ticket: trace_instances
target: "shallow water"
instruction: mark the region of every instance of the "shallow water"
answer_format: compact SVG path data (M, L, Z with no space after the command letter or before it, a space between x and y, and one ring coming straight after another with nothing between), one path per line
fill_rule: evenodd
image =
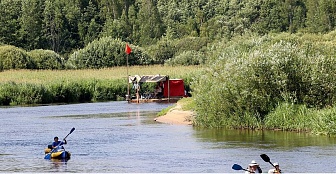
M245 167L252 160L256 160L265 172L271 168L270 164L263 161L259 155L265 153L270 157L272 162L279 162L283 171L287 173L323 172L328 173L336 171L336 165L334 161L336 154L335 138L330 138L322 136L315 136L290 132L245 131L216 129L201 129L190 126L164 124L153 121L157 112L171 104L158 104L154 103L142 104L130 104L126 102L108 102L104 103L93 103L30 107L20 107L0 108L0 172L65 172L88 173L170 173L243 173L243 171L235 171L231 169L234 162ZM67 138L68 144L64 147L73 154L68 162L44 160L44 148L53 141L54 135L62 138L68 134L73 126L77 129Z

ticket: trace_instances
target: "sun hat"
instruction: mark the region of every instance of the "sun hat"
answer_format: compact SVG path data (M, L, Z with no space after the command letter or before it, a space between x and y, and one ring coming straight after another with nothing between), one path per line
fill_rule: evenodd
M279 166L279 163L275 162L274 165L275 166Z
M258 164L258 162L257 164L255 160L252 160L250 164L248 165L251 166L257 166Z

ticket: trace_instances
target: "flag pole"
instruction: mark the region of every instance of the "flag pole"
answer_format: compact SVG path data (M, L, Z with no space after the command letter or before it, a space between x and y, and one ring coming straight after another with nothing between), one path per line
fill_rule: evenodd
M129 76L129 71L128 73L129 69L128 71L129 67L128 58L131 51L131 50L128 45L128 43L126 43L126 46L125 51L127 55L126 58L127 74L127 85L128 83L127 88L127 93L126 100L129 101L130 101L130 91Z
M127 82L128 86L127 91L127 97L128 95L127 99L129 102L130 98L130 88L129 79L128 66L128 53L127 56Z

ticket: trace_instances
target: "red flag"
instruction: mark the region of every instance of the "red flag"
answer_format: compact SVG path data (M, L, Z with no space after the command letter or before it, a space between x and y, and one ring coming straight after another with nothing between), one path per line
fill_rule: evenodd
M126 54L128 54L129 55L132 51L130 47L129 47L127 43L126 42L126 46L125 50Z

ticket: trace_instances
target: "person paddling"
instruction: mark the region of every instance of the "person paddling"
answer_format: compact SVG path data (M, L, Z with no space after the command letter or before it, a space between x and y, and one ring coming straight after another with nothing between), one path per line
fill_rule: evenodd
M274 174L277 173L275 174L281 173L280 166L279 168L279 163L276 162L273 164L275 168L269 170L268 173L269 174Z
M262 173L261 167L260 169L258 162L257 164L255 160L252 160L248 167L247 171L248 170L249 171L244 172L247 174L250 173Z
M59 147L57 146L62 146L62 148L64 147L62 145L67 144L67 143L66 139L63 139L63 141L59 141L57 136L55 137L54 138L54 142L52 144L52 149Z

